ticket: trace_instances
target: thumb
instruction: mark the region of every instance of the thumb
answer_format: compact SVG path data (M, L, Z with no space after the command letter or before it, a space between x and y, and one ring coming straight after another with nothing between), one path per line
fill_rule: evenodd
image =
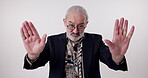
M40 44L43 45L44 45L46 40L47 34L44 34L42 37Z
M105 39L107 40L104 40L107 45L111 48L113 45L113 43L109 40Z

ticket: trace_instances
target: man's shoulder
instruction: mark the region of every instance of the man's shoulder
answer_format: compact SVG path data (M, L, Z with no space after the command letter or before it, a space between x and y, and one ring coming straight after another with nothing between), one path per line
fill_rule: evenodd
M61 34L57 34L48 36L48 39L61 39L66 38L66 33L59 33Z
M102 40L102 35L94 33L84 33L85 37L88 38L101 38Z
M49 37L57 37L62 36L67 34L65 33L58 33L60 34L56 34L48 36Z

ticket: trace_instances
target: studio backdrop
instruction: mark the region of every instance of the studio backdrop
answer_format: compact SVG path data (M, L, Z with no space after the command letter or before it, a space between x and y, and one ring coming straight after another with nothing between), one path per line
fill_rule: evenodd
M82 6L87 10L89 17L89 21L88 25L86 29L86 32L99 34L103 35L103 40L108 39L112 39L114 23L116 19L121 19L119 18L123 17L128 20L129 20L129 30L133 25L136 27L135 32L131 40L131 42L128 50L125 56L126 56L127 60L128 68L129 71L125 72L121 71L115 71L110 69L105 65L102 62L100 67L102 78L147 78L148 76L148 55L148 45L147 47L148 41L148 0L0 0L0 78L48 78L49 73L49 69L50 69L48 64L46 64L46 66L33 70L27 70L23 69L23 67L24 57L27 52L26 51L23 44L20 33L20 26L21 28L23 22L25 21L29 21L33 22L33 23L37 29L40 35L47 34L48 36L65 32L66 30L63 23L63 19L65 16L66 10L70 7L74 5L78 5Z

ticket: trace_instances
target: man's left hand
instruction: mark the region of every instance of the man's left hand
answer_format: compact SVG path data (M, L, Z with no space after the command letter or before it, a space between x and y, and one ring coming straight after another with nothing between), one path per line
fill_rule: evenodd
M124 55L126 52L129 46L130 41L132 36L134 32L135 27L133 25L131 28L129 33L127 35L128 24L128 20L124 20L124 18L121 18L119 22L118 18L115 22L114 30L113 37L112 41L108 40L105 40L105 42L109 47L109 49L112 55L112 58L116 64L119 64L122 60L124 56Z

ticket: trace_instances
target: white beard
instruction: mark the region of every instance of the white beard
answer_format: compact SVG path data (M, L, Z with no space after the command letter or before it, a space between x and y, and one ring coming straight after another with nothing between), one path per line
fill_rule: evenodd
M77 41L84 36L84 32L79 34L79 35L80 36L76 37L71 36L71 33L69 32L67 32L67 37L72 41Z

